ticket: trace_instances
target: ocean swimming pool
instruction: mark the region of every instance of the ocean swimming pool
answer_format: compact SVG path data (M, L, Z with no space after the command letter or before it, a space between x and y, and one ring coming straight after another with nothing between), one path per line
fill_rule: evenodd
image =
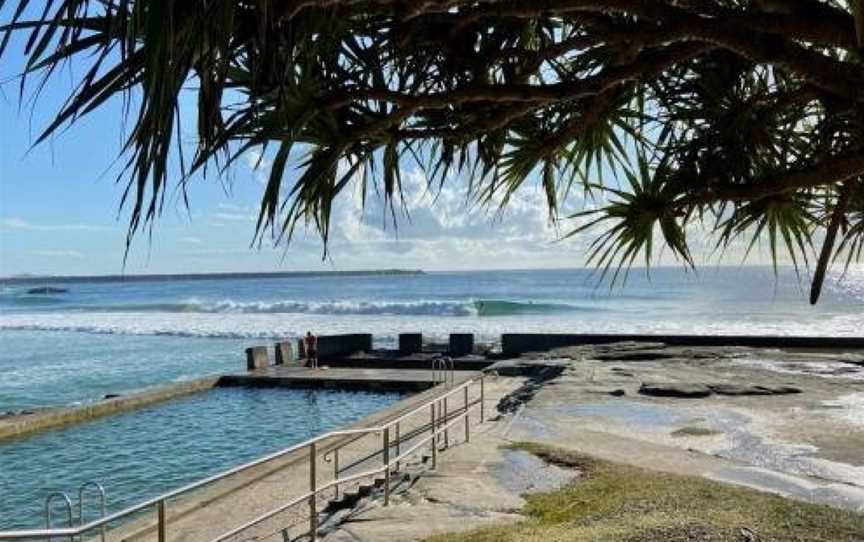
M399 393L378 393L329 390L217 388L137 411L104 418L22 439L0 442L0 530L44 526L43 507L45 497L55 491L68 492L73 499L80 484L90 480L101 482L108 495L108 512L117 511L140 501L352 422L390 405L405 396Z

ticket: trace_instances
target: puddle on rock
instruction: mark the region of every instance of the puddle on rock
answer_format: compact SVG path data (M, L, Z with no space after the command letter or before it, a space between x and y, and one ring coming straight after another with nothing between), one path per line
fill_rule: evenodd
M836 361L785 361L773 359L755 358L731 360L729 363L738 366L743 366L783 374L816 376L824 378L832 378L852 380L864 380L864 367L850 362Z
M493 476L507 490L517 494L535 493L555 490L565 485L578 476L578 471L564 468L546 463L531 453L521 450L504 450L504 461L493 469Z
M560 409L561 414L580 417L603 418L612 419L622 424L654 430L658 428L668 428L675 427L683 423L692 422L693 416L689 413L684 413L674 408L629 401L619 401L604 403L588 403L577 405L562 405Z
M522 410L509 421L507 432L513 432L519 434L521 439L528 440L543 440L553 438L555 434L548 425L539 417L531 414L524 410Z
M822 405L825 409L830 411L828 415L841 419L849 424L864 427L864 393L859 392L842 396L835 399L822 401Z
M823 483L765 469L754 467L726 467L705 476L720 482L729 482L760 490L774 493L808 502L826 504L859 512L864 512L864 489L839 483Z
M555 412L565 416L590 418L622 425L632 430L653 434L665 439L675 430L699 422L699 427L723 433L723 439L698 442L688 440L687 445L705 453L742 462L767 471L820 478L864 487L864 468L856 467L815 457L819 449L813 445L776 441L761 433L767 431L764 423L735 411L714 406L670 406L649 404L632 401L589 403L577 405L555 405Z

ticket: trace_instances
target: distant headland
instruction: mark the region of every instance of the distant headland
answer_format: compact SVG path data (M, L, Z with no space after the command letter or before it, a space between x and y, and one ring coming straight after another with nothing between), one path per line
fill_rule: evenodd
M421 275L426 274L421 270L385 269L381 270L325 271L256 272L232 273L155 274L129 275L54 276L50 275L37 276L33 275L6 277L0 278L0 283L9 284L42 284L47 282L58 283L91 283L114 282L153 282L187 280L221 280L244 279L289 278L342 277L361 277L366 276Z

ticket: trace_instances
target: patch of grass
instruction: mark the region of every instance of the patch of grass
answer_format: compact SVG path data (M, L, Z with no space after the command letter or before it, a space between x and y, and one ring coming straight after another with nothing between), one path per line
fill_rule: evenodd
M710 429L701 427L687 426L672 432L671 435L674 437L690 437L711 436L720 434L720 432Z
M517 542L592 541L639 542L704 540L709 541L800 541L825 542L858 541L864 539L864 515L825 506L802 503L749 489L724 484L697 477L669 474L608 462L563 449L532 443L520 443L510 447L530 452L548 463L579 469L584 474L571 484L557 491L526 495L525 520L518 523L481 529L465 533L430 537L426 542Z

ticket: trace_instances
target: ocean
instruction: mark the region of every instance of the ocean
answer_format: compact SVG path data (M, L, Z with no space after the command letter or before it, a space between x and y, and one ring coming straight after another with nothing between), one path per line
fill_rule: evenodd
M502 332L749 334L828 336L857 336L864 326L864 271L830 275L821 302L813 308L807 303L807 277L799 278L791 268L781 268L777 277L770 267L715 267L694 273L671 267L652 269L650 275L635 269L624 286L601 285L591 269L558 270L286 275L277 276L179 277L157 280L92 280L84 282L45 279L37 283L0 282L0 411L98 400L101 396L214 373L244 369L244 347L298 336L310 330L314 333L373 332L376 346L393 346L399 332L423 332L427 340L444 341L449 332L474 332L479 341L495 342ZM64 293L28 294L28 289L47 286L67 289Z

